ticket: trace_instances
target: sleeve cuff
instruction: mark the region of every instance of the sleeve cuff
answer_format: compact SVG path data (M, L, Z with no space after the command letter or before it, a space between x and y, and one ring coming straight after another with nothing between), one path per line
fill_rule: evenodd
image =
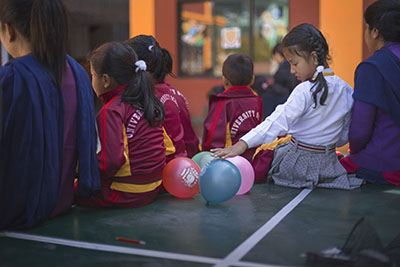
M250 131L245 135L240 138L240 140L242 140L246 142L249 148L255 147L261 144L262 142L262 141L260 142L258 134L254 131Z

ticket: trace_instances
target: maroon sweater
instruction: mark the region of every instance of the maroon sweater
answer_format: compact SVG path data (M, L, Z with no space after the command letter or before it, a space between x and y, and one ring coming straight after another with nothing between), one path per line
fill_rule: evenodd
M204 123L204 130L202 142L202 147L204 151L210 150L212 148L223 148L237 143L241 137L261 122L262 118L262 99L254 93L248 86L234 86L227 89L223 92L217 95L211 96L209 106L209 111ZM249 149L241 156L243 156L250 160L255 149Z
M165 83L155 83L156 94L164 106L165 110L165 117L163 122L164 134L164 144L166 148L165 152L167 157L167 162L168 162L177 157L186 157L187 155L185 148L184 135L184 130L180 115L180 110L179 105L175 97L171 94L169 86Z
M134 184L150 184L161 180L161 172L165 164L165 148L163 142L163 131L161 127L151 127L143 116L143 112L134 108L129 104L125 102L121 102L121 97L124 92L125 86L119 86L113 90L100 96L100 98L105 104L97 116L97 122L101 144L101 152L98 154L99 166L102 179L109 180L121 183Z
M200 151L199 144L199 139L194 130L193 129L190 115L189 111L188 102L183 94L180 92L170 84L165 82L165 83L170 89L171 94L175 97L179 107L179 111L180 121L183 127L184 131L184 139L186 152L188 157L192 157Z

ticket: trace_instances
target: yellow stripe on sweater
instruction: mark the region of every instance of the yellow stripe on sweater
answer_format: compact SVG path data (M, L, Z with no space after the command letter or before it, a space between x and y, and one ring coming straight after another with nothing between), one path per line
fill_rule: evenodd
M116 182L113 182L110 187L111 189L120 191L124 192L133 193L143 193L152 191L158 187L162 182L162 180L160 180L155 182L147 184L132 184Z

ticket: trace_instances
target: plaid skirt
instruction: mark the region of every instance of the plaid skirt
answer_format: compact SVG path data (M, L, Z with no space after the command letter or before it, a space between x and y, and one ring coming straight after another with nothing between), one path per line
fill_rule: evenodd
M274 156L268 176L274 183L279 185L297 188L313 188L317 187L328 188L347 189L349 190L357 188L362 184L363 180L354 177L348 176L346 170L340 163L337 156L334 145L324 147L312 145L300 142L293 138L290 141L279 146L275 149Z

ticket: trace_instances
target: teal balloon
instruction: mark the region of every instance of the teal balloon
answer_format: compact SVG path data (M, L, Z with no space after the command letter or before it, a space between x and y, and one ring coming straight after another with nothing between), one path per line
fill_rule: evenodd
M199 180L200 192L204 199L208 202L214 203L218 203L226 201L234 197L238 191L241 185L241 174L238 168L231 162L227 160L221 159L217 159L210 162L201 170Z
M197 153L195 156L192 157L193 162L194 160L200 168L201 170L208 162L218 159L217 157L213 157L211 152L207 151Z

